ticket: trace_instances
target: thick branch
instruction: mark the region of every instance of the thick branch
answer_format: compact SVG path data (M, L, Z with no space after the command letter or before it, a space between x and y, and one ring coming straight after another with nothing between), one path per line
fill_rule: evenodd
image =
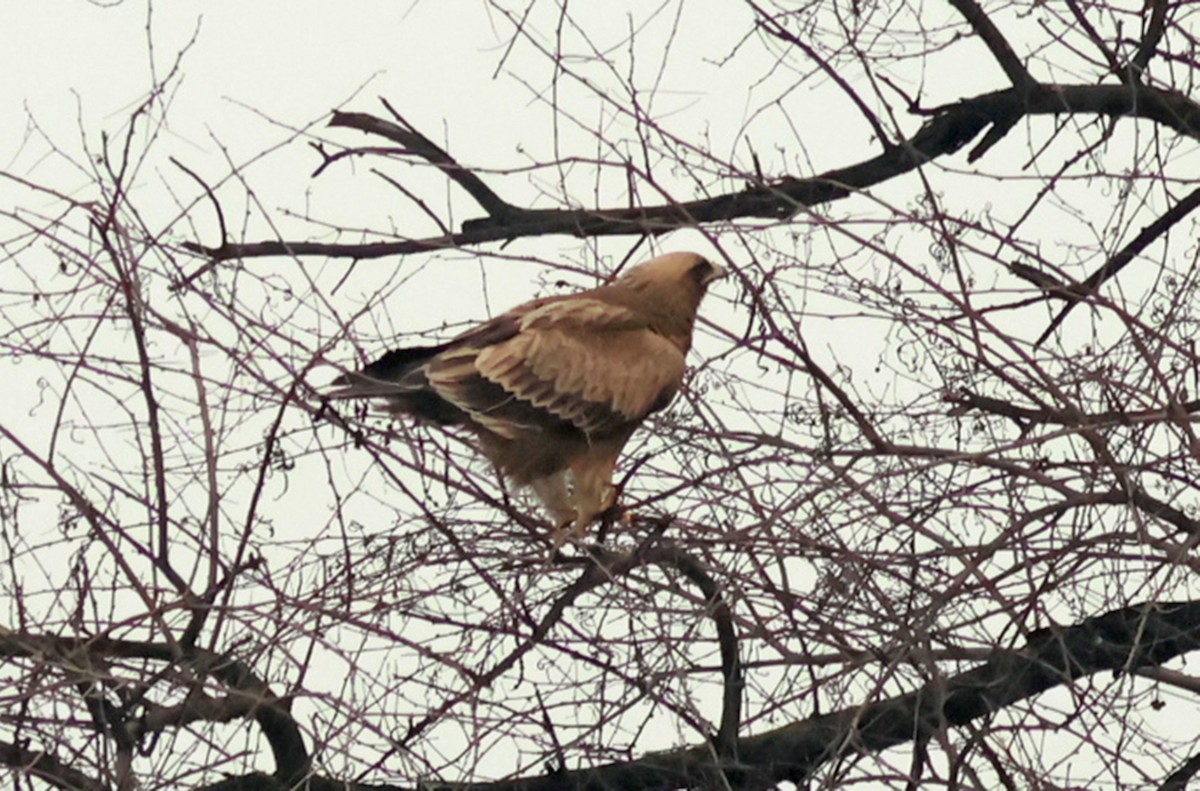
M300 730L290 713L265 683L254 674L245 663L205 652L204 669L229 687L249 697L254 703L253 716L271 748L276 767L274 776L289 786L295 786L308 775L311 769L311 761Z
M402 119L397 119L403 126L363 113L346 113L335 110L328 126L357 129L365 133L378 135L401 145L409 152L435 165L472 196L491 217L501 219L518 210L496 195L475 173L463 167L447 152Z
M45 635L8 633L0 635L0 657L37 657L75 672L87 672L94 658L146 659L191 668L202 676L211 676L230 688L233 697L240 696L249 704L248 709L260 727L272 751L276 764L275 777L290 786L299 782L310 773L311 763L300 731L294 720L268 686L243 663L200 649L193 649L185 656L180 656L177 648L166 644L101 638L84 640Z
M253 715L257 703L243 695L232 694L219 698L213 697L198 691L188 695L184 702L171 706L149 706L141 723L141 733L156 733L172 728L184 727L194 722L227 722Z
M70 791L107 791L107 785L86 775L50 754L31 749L26 746L0 741L0 763L11 768L18 770L51 786Z
M1044 691L1097 672L1126 670L1143 665L1155 665L1200 647L1200 605L1200 601L1158 605L1149 604L1118 610L1071 627L1047 629L1034 633L1021 651L998 650L984 665L914 692L862 707L852 707L738 741L738 755L744 768L762 782L801 781L816 767L847 752L873 752L927 736L942 725L960 725L985 716ZM538 789L642 789L685 786L694 782L706 757L706 748L695 748L574 772L473 786L490 791L534 791Z
M1140 667L1154 666L1200 648L1200 600L1175 603L1148 603L1117 610L1070 627L1053 627L1034 632L1021 650L997 649L983 665L908 694L819 716L738 741L737 753L747 786L776 784L783 781L802 782L820 765L851 753L875 752L915 740L924 740L941 727L967 724L1045 691L1103 671L1129 672ZM704 745L591 768L488 783L454 784L422 784L421 789L492 791L597 791L680 788L701 785L711 764L711 749ZM352 791L400 791L401 786L340 784L322 778L314 781L313 788ZM263 789L260 776L230 779L221 785L221 791Z
M674 567L699 588L711 610L711 615L717 628L723 680L723 709L718 732L715 741L719 759L724 763L736 760L737 734L740 723L741 699L744 683L738 649L738 641L730 608L721 595L720 587L700 562L675 545L656 548L647 558L651 562Z
M967 390L962 390L946 397L946 401L955 405L950 411L950 415L961 415L973 410L1010 418L1023 427L1029 424L1048 424L1079 427L1111 426L1140 424L1170 420L1178 410L1188 414L1200 413L1200 399L1165 406L1160 409L1130 410L1109 410L1093 413L1070 412L1043 406L1037 408L1018 405L1006 400L983 395Z
M1148 65L1155 52L1165 32L1168 0L1146 0L1151 13L1138 49L1131 61L1130 66L1136 76L1140 77Z
M863 162L808 178L785 178L769 186L757 186L707 199L654 206L614 209L517 210L507 217L491 216L465 222L461 232L429 238L355 244L274 241L206 247L196 243L184 243L185 248L215 261L277 255L303 256L314 255L367 259L552 234L568 234L583 237L627 234L656 235L678 228L743 218L788 218L803 208L832 202L914 170L932 160L956 152L989 127L1007 131L1025 116L1095 114L1116 118L1131 116L1153 121L1186 136L1200 137L1200 106L1182 94L1141 85L1038 85L1034 89L1012 88L967 99L943 107L910 138Z
M1200 537L1200 522L1190 517L1184 511L1149 494L1141 488L1136 488L1126 496L1130 503L1145 513L1162 520L1175 527L1178 531L1193 537Z
M1158 791L1186 791L1190 780L1200 771L1200 754L1192 756L1170 775L1159 787Z

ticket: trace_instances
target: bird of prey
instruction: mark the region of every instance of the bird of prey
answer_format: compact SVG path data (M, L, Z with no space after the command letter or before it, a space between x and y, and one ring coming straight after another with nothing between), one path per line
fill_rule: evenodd
M645 417L666 407L681 386L698 306L710 282L725 276L725 270L693 252L665 254L636 266L611 283L579 293L541 298L524 303L439 345L394 349L361 370L341 376L333 382L332 398L383 398L385 411L443 425L465 427L477 436L480 451L514 484L531 487L557 524L556 547L568 537L581 540L590 522L616 504L613 472L622 447Z

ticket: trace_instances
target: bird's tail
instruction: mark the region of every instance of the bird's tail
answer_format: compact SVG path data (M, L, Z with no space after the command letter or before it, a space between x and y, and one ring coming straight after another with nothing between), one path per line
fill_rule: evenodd
M443 346L396 348L357 372L348 372L335 379L330 385L333 389L327 393L328 397L337 399L368 398L395 396L422 389L428 385L420 368L426 361L442 350Z
M326 396L331 399L355 399L380 398L384 400L381 406L384 412L399 415L403 414L444 425L461 423L465 415L461 409L445 399L431 387L425 373L424 364L448 347L444 345L395 349L358 371L344 374L333 381Z

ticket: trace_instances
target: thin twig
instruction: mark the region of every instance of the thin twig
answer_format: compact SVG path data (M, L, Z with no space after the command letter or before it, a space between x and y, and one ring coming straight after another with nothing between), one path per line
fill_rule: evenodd
M1114 277L1145 249L1200 205L1200 188L1197 188L1153 222L1145 227L1133 240L1109 259L1080 284L1080 294L1086 295L1094 292L1108 280ZM1041 345L1064 320L1078 302L1076 300L1063 307L1036 341L1035 346Z
M799 49L810 59L836 84L858 109L872 129L876 137L885 148L892 145L891 139L884 129L878 118L839 71L831 66L816 50L783 26L755 3L751 2L750 5L760 17L758 26L774 37Z

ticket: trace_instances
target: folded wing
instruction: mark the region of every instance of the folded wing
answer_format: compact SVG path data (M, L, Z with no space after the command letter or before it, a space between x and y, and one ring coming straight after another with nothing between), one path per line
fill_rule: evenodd
M476 346L472 338L431 358L424 368L429 387L489 431L510 439L529 433L546 432L564 423L592 438L626 431L648 414L666 405L674 394L684 373L684 355L679 348L647 327L631 310L595 299L573 298L533 306L521 315L501 317L515 322L515 333L501 333L496 342ZM479 333L478 340L493 340L497 334Z

